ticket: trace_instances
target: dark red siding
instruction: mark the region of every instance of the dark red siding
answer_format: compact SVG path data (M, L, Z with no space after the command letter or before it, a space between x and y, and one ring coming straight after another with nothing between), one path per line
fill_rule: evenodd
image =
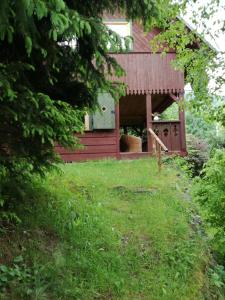
M56 146L56 150L64 161L68 162L76 160L77 161L92 159L96 159L106 157L117 157L117 140L116 129L111 131L105 131L87 132L83 135L76 135L80 138L80 142L85 148L76 151L72 150L70 151L60 146Z
M132 52L151 52L150 42L154 37L160 33L160 30L156 28L152 29L149 33L145 34L143 30L141 25L135 22L132 25L132 31L133 43L133 47ZM172 52L174 52L173 50Z
M156 111L161 113L170 103L169 94L173 93L176 94L183 93L184 89L184 74L173 69L171 65L172 60L174 60L176 55L172 49L169 52L164 58L160 53L152 53L150 46L149 41L161 31L155 28L147 34L144 33L142 26L135 21L132 25L133 47L133 51L128 53L111 54L123 68L126 72L125 76L121 78L112 77L112 80L124 82L127 86L127 95L143 95L137 97L137 105L140 105L140 99L143 97L147 99L147 104L143 112L140 112L142 117L147 120L147 125L159 130L159 136L168 148L170 153L180 153L185 150L185 143L184 116L180 112L180 118L181 122L177 122L157 123L152 122L152 112ZM117 105L116 112L116 130L100 130L79 135L80 141L84 148L76 151L69 151L57 145L56 150L66 162L105 158L109 157L114 158L133 158L151 155L152 150L149 146L149 152L137 153L120 153L119 144L120 135L119 110L119 105ZM106 19L115 19L120 20L125 18L120 14L112 16L107 14L103 17ZM126 110L121 109L121 124L124 122ZM135 110L137 115L139 110ZM128 96L132 98L137 96Z
M126 72L125 76L120 78L112 77L112 80L118 81L119 80L127 84L127 94L157 94L182 93L184 90L184 75L182 72L174 70L171 65L171 61L175 59L175 53L170 53L163 57L159 54L145 53L126 53L122 54L111 54L123 68Z
M175 152L173 153L180 152L182 149L181 143L182 135L180 121L155 121L157 122L153 122L153 129L158 136L167 148L168 148L169 152Z

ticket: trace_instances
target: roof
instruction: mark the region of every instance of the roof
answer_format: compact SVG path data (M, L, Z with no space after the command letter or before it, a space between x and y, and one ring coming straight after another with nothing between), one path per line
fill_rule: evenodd
M179 16L178 19L183 22L190 31L192 31L196 32L196 35L200 37L200 38L209 48L215 52L219 52L218 51L210 42L205 39L205 37L204 37L197 32L195 28L186 21L183 17Z

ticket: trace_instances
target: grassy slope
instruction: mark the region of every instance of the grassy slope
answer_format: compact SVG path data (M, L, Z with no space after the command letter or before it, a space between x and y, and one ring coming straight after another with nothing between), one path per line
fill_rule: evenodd
M12 266L11 270L18 268L21 274L11 276L5 271L6 283L2 285L2 292L0 299L142 299L174 299L203 299L202 290L207 281L203 272L207 264L204 244L201 239L189 226L191 206L184 199L184 190L186 185L174 169L166 168L158 175L155 160L147 160L130 161L107 161L70 164L62 166L63 173L49 176L47 182L36 181L32 187L27 188L28 196L16 210L23 222L18 227L1 234L0 241L3 246L0 251L0 259L5 265ZM18 262L12 263L13 257L17 257ZM1 288L1 272L0 274L0 290Z

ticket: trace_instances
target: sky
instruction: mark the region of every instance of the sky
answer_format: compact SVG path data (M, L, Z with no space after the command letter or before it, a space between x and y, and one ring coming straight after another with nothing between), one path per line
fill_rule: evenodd
M210 32L210 35L205 36L206 40L210 42L218 51L225 51L225 33L220 32L218 37L216 34L217 32L221 27L225 21L225 0L220 0L220 4L217 12L212 16L208 19L206 24L207 28ZM199 32L201 33L202 31L201 20L200 16L199 16L197 25L193 24L192 20L193 13L197 13L198 15L199 7L200 6L206 6L209 4L210 0L199 0L193 5L189 5L188 12L187 14L183 16L186 21Z
M211 33L209 34L204 34L204 37L207 42L215 48L218 52L218 53L225 52L225 32L219 31L219 30L223 25L225 21L225 0L220 0L220 4L218 9L215 14L208 19L206 23L207 30ZM201 19L200 15L199 14L200 9L198 9L202 6L208 6L211 0L197 0L195 4L190 5L188 9L188 13L182 16L186 22L190 25L200 33L202 33L203 29L203 27L201 24ZM193 13L196 13L199 17L196 19L198 20L197 24L192 23ZM225 95L225 85L223 85L221 89L220 94L221 94ZM218 73L221 77L222 71L223 70L219 70ZM220 54L223 58L225 61L225 54ZM189 85L186 89L187 90L191 89ZM212 83L212 87L213 85L213 81Z

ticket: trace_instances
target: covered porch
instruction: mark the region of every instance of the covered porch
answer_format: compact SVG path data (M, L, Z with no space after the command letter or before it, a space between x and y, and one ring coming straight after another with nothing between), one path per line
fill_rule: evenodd
M176 56L175 52L169 53L164 57L159 53L150 53L134 52L136 53L116 54L111 54L123 68L127 72L123 78L112 77L113 80L118 80L124 82L127 86L126 91L126 95L120 99L118 110L118 125L117 129L120 134L120 143L118 151L120 158L127 158L151 155L153 151L153 141L151 136L148 132L148 129L151 128L167 148L169 154L176 153L182 155L186 155L185 128L185 115L179 104L184 94L184 74L171 66L172 62ZM132 135L139 138L139 146L136 150L135 147L128 148L121 146L121 138L125 135ZM177 118L172 120L164 120L162 116L166 109L174 103L177 105Z
M56 150L65 161L80 161L106 158L129 159L152 155L154 152L154 142L153 133L165 147L169 154L186 155L185 130L185 119L184 112L178 104L181 101L184 90L184 74L172 68L171 63L175 57L175 53L170 53L163 57L158 53L136 53L111 54L127 73L124 77L117 77L112 74L110 79L116 83L119 81L126 84L126 96L122 97L116 105L111 95L104 93L99 98L100 111L97 112L88 119L88 129L83 133L77 135L84 147L78 150L67 150L57 144ZM177 105L177 118L171 120L162 118L163 113L174 103ZM137 142L132 145L128 142L132 140ZM122 142L123 138L125 143Z
M155 133L166 147L169 154L175 154L184 155L186 154L185 131L185 117L184 112L179 105L181 95L173 94L152 94L139 95L127 95L120 100L119 107L119 121L118 123L120 135L120 150L119 148L120 158L136 158L144 156L152 155L153 151L153 139L147 130L151 127ZM176 106L177 112L177 119L169 120L163 120L163 112L173 104ZM129 143L133 143L133 145L129 145Z

